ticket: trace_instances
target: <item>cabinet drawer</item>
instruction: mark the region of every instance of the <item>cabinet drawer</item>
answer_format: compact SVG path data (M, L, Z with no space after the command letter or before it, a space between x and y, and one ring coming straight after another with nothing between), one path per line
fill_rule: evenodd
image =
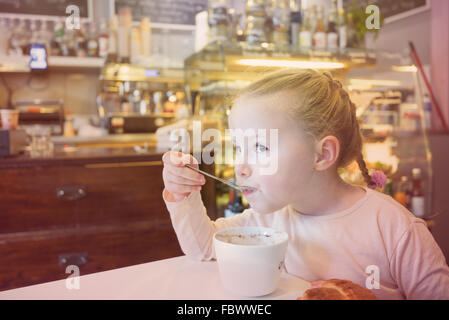
M160 224L142 223L121 227L115 227L87 228L81 232L74 230L52 234L47 231L31 233L22 239L9 239L1 238L0 243L0 255L2 259L0 266L0 290L4 290L67 278L66 267L71 264L78 265L81 275L124 267L182 255L176 236L170 224ZM34 234L34 239L29 238Z
M81 166L39 167L3 170L0 185L0 233L19 232L52 228L118 223L137 221L160 220L168 221L169 217L162 198L163 183L162 178L162 165L160 161L147 161L149 162L111 163L104 163Z
M81 252L87 252L88 256L88 262L80 267L80 275L88 274L100 271L108 270L179 256L183 254L172 226L168 224L162 224L154 227L137 230L132 232L128 231L123 231L111 233L93 234L85 235L79 238L79 244Z
M0 265L0 290L6 290L66 278L70 275L65 273L65 267L58 264L58 257L67 253L79 252L79 248L76 236L62 238L58 237L50 239L30 240L9 242L4 240L0 244L0 253L2 261Z

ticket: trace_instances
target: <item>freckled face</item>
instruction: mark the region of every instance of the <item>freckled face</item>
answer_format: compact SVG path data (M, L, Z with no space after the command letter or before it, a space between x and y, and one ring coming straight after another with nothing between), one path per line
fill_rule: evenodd
M312 177L315 157L313 140L301 128L299 122L291 118L286 112L286 108L291 102L291 98L285 93L276 94L252 97L253 96L244 96L236 100L229 117L229 125L236 149L236 158L235 171L237 183L242 186L249 186L257 189L245 195L252 208L261 213L270 213L280 209L306 196L308 182ZM243 133L248 139L241 138ZM267 136L259 134L265 131ZM275 136L274 132L277 132L277 139Z

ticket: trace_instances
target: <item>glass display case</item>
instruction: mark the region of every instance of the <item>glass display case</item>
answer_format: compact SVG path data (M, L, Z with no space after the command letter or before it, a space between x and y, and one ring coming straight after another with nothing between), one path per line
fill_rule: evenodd
M222 130L227 128L227 116L232 105L232 100L237 91L262 74L280 68L311 68L329 72L344 85L356 106L364 142L363 151L369 171L382 170L388 177L387 184L380 191L390 195L417 215L426 218L432 217L432 174L431 155L427 134L429 116L425 92L418 77L417 70L408 56L384 52L367 51L362 49L306 50L278 50L269 44L253 47L243 42L214 42L185 60L185 77L187 98L194 114L204 118L212 117L221 119ZM224 185L217 185L217 204L219 215L225 215L224 211L237 196ZM353 184L364 184L358 165L355 162L345 168L340 169L340 174L343 179ZM234 175L232 164L218 164L215 173L225 179L232 179ZM244 205L248 205L243 196Z

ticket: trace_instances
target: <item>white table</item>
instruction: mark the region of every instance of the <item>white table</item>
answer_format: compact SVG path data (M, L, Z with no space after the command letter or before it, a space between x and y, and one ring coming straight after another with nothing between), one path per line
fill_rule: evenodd
M79 278L79 289L67 289L66 284L66 279L15 289L0 292L0 300L11 299L31 299L35 300L56 299L91 299L95 300L112 299L133 299L140 300L144 299L165 300L193 300L246 299L232 294L225 290L221 285L216 261L197 261L185 256L163 260L81 276ZM279 288L271 294L258 299L295 299L311 286L309 282L295 277L286 273L282 273ZM75 283L72 278L71 284Z

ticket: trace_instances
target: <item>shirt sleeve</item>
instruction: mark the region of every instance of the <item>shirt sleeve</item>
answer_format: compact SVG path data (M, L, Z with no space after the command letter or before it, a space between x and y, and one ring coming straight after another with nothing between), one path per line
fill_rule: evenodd
M404 293L406 299L419 300L424 299L431 300L445 300L449 299L449 269L443 254L427 227L424 221L420 220L411 223L400 239L392 255L390 267L393 277L395 278L400 290Z
M215 252L213 244L213 235L217 230L230 227L243 226L247 225L251 218L252 209L246 209L243 213L227 218L220 218L213 222L207 214L199 191L193 192L183 200L176 202L169 201L167 197L168 193L164 188L163 194L163 198L169 212L173 227L177 236L181 249L186 255L198 260L208 260L215 259Z

